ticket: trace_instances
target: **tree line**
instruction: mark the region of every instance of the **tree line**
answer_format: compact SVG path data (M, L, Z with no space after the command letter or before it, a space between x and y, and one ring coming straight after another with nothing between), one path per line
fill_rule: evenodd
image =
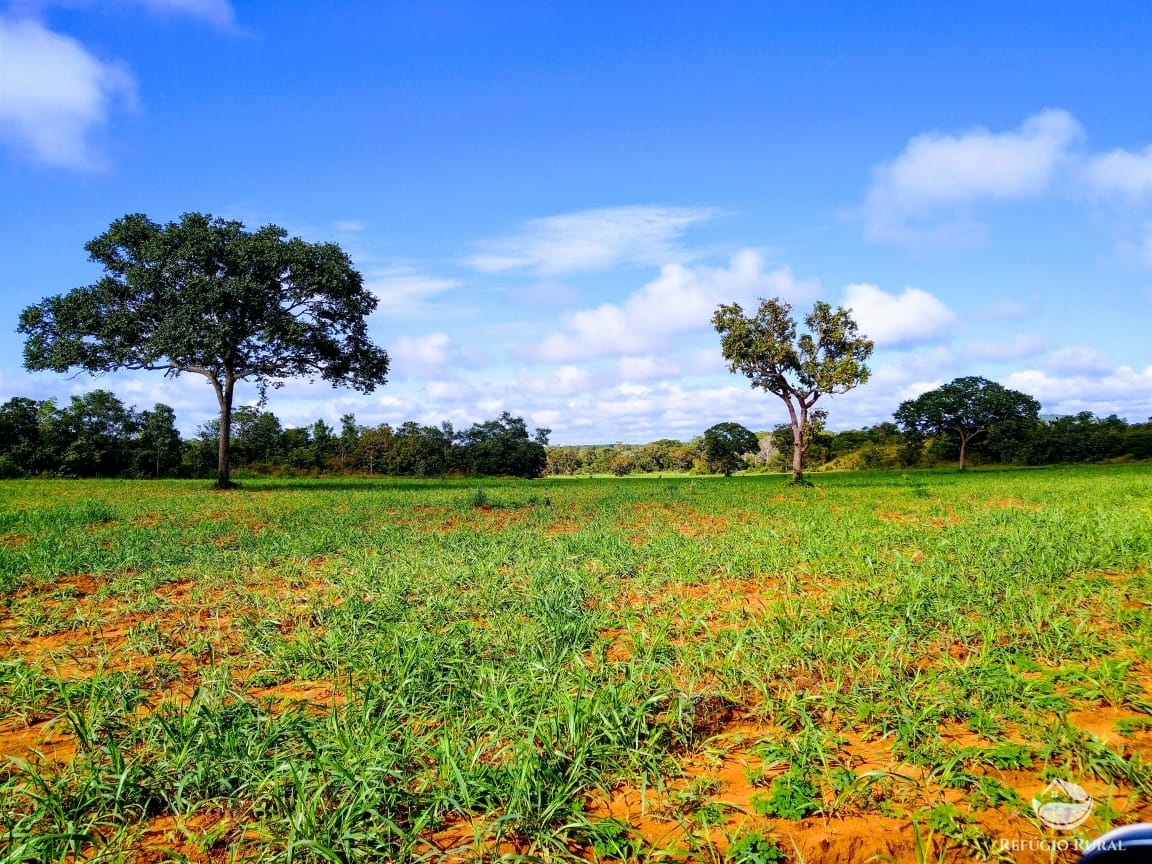
M1152 422L1131 424L1115 415L1101 418L1088 411L1073 415L1042 418L1011 435L1001 433L968 445L967 464L1035 465L1093 463L1111 460L1152 459ZM959 462L959 441L946 435L922 436L906 433L894 422L889 421L862 428L835 432L824 430L814 433L803 455L803 470L876 470L931 467ZM576 445L548 447L545 474L569 476L608 474L619 476L649 473L723 474L721 466L708 458L703 435L686 441L663 439L644 444ZM790 472L793 467L793 430L789 424L781 424L757 434L758 446L741 454L739 470L770 473Z
M390 356L368 338L367 319L379 303L337 244L304 242L272 224L251 232L237 221L186 212L177 223L158 224L142 214L128 214L85 245L91 261L104 269L101 279L23 309L17 330L24 336L24 366L31 371L107 373L122 370L154 370L173 378L189 373L207 379L217 398L219 418L182 441L168 405L137 413L105 390L74 397L67 407L16 397L0 408L0 475L53 474L68 476L216 476L217 488L231 488L233 467L262 471L355 471L401 475L488 474L517 475L690 470L729 474L746 467L791 467L793 484L805 484L805 468L911 466L954 455L962 471L971 460L1034 464L1150 456L1147 425L1085 414L1043 421L1035 398L979 377L960 378L900 405L892 423L838 435L826 432L827 411L816 403L868 383L873 342L858 327L850 311L818 300L799 322L785 299L764 298L748 316L738 303L720 304L711 319L728 369L783 402L790 423L758 436L736 423L717 424L689 443L667 439L636 447L546 449L549 429L529 435L523 419L507 414L458 432L448 424L363 427L347 414L338 433L320 420L306 428L284 428L272 413L233 405L236 383L255 383L263 407L268 393L301 376L366 393L386 383Z
M240 406L231 413L229 470L251 474L305 476L332 473L426 476L467 475L537 477L545 471L549 429L536 429L530 434L524 420L505 411L499 418L456 430L448 423L432 427L411 421L397 425L360 425L352 413L342 416L338 430L320 419L305 427L284 427L274 413L252 406ZM161 403L143 412L127 406L110 391L98 390L72 397L67 405L15 396L0 406L0 477L52 476L84 478L208 478L218 476L219 419L201 425L192 438L183 438L176 426L174 409Z
M285 427L274 413L255 406L240 406L232 412L230 468L243 474L303 476L342 474L424 477L453 476L559 476L679 473L786 472L793 468L793 428L787 423L756 434L737 423L721 423L686 441L667 438L641 444L548 446L549 429L529 430L523 419L505 412L498 418L456 431L449 422L434 426L416 423L361 425L351 413L342 416L336 428L321 419L302 427ZM0 477L213 478L218 470L219 419L203 423L189 439L178 431L174 409L162 403L143 411L127 406L110 391L98 390L72 397L67 405L15 396L0 406ZM1113 414L1104 418L1085 411L1075 415L1013 420L965 442L967 463L1041 465L1152 458L1152 422L1131 424ZM890 421L859 429L814 432L803 455L803 469L892 469L957 463L961 444L959 434L925 434L906 424Z

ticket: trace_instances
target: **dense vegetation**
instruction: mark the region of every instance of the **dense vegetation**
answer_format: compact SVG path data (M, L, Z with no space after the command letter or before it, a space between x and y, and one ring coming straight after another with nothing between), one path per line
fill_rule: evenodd
M794 432L787 423L759 435L759 448L753 448L736 424L720 424L689 441L662 439L644 444L548 446L549 429L528 430L523 419L508 415L463 430L418 424L363 426L349 413L336 430L320 419L308 427L285 428L273 412L244 405L233 412L231 468L247 475L369 474L426 477L475 475L516 476L657 473L721 473L738 469L777 472L791 470ZM0 406L0 477L31 476L177 478L213 477L217 473L218 421L205 423L190 440L181 438L172 408L159 404L144 412L125 406L113 393L96 389L63 405L17 397ZM968 444L969 464L1063 464L1152 458L1152 422L1134 425L1114 416L1100 418L1086 412L1074 416L1045 418L1006 434L985 436ZM808 470L928 467L956 461L958 446L950 437L909 435L890 422L863 429L815 432L803 457ZM743 457L733 462L732 441L742 441Z
M232 412L231 468L258 474L370 473L396 476L493 475L535 477L544 472L549 429L536 429L531 436L523 420L505 412L499 418L456 431L446 423L437 428L408 422L394 428L386 424L373 427L358 426L353 415L342 416L339 432L320 420L305 428L283 428L275 414L245 405ZM217 476L219 421L205 423L194 437L184 441L176 428L173 409L161 404L143 413L127 407L111 392L98 390L74 397L63 409L51 400L39 402L17 396L0 407L0 477L36 476L165 478Z
M0 777L0 861L362 862L466 859L763 862L962 860L1003 857L1001 843L1043 839L1030 802L1053 777L1080 783L1099 801L1079 837L1152 813L1152 533L1152 467L1133 465L996 472L841 473L823 478L816 489L786 488L786 477L496 481L367 479L251 480L229 495L206 495L201 483L34 480L0 483L0 750L10 757Z

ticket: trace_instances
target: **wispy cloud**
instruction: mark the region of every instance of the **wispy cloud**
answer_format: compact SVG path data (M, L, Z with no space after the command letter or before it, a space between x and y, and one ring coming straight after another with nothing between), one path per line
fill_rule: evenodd
M200 19L223 30L229 30L235 27L236 19L235 12L229 0L134 0L140 5L158 12L182 15Z
M478 244L478 252L466 261L472 268L485 273L524 271L540 276L554 276L582 271L595 271L621 265L662 265L686 257L677 242L688 229L716 217L720 212L713 208L691 207L629 206L590 210L529 220L514 233Z
M10 146L42 163L74 169L89 170L99 166L100 158L92 141L95 132L105 125L116 107L133 108L137 102L135 81L125 65L118 60L104 61L94 56L77 40L50 30L34 19L13 20L0 16L0 135Z
M981 340L970 342L963 348L964 356L972 359L1002 362L1034 356L1044 350L1048 341L1041 335L1033 333L1017 334L1011 339L997 341Z
M1017 130L996 133L980 127L954 136L934 132L914 137L894 160L874 167L872 183L862 210L867 238L877 241L965 240L981 235L982 227L963 209L980 201L1032 199L1046 191L1055 172L1081 134L1080 125L1070 113L1053 108L1027 118Z
M379 268L369 271L365 277L365 285L379 300L377 314L396 316L420 314L428 310L430 300L459 286L458 280L427 275L407 265Z

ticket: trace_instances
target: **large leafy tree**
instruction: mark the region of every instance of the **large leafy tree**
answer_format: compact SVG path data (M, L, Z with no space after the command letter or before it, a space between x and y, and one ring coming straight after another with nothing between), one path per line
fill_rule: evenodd
M738 303L719 305L713 317L713 325L721 337L722 351L730 371L742 373L751 380L751 386L777 395L787 406L792 434L792 483L803 484L803 456L813 436L822 426L827 413L813 407L822 396L844 393L868 381L870 371L865 364L873 349L873 343L861 334L849 310L818 301L804 320L806 331L799 333L789 302L774 298L761 301L756 316L746 316Z
M1022 435L1035 425L1041 405L1032 397L979 376L958 378L918 397L901 403L894 416L909 436L939 435L950 438L959 444L959 470L965 470L967 449L970 442L979 436L1002 439Z
M742 455L758 451L760 445L758 437L750 430L740 424L732 422L723 422L715 425L706 430L703 435L704 453L710 468L728 476L743 466Z
M220 410L217 486L231 487L228 461L235 387L241 380L256 383L262 401L268 391L295 377L318 378L367 393L385 382L389 361L387 353L369 340L365 320L378 304L347 256L335 243L308 243L272 225L250 232L239 222L191 212L163 226L140 214L124 216L84 247L106 273L98 282L45 300L22 311L18 331L25 335L24 358L28 370L82 370L96 375L117 370L159 370L172 377L191 372L205 377L213 388Z
M543 473L547 461L546 448L551 430L546 428L537 428L531 438L523 418L513 416L505 410L498 419L474 424L460 434L459 439L465 450L464 456L470 474L496 476L501 475L531 478L538 477Z

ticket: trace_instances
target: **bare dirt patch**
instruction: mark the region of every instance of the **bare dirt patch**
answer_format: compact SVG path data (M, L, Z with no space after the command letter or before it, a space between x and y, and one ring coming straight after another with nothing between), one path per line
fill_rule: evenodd
M78 742L66 729L62 719L57 718L21 728L0 728L0 756L34 762L42 759L63 764L71 761L77 752ZM10 725L7 721L5 727Z

